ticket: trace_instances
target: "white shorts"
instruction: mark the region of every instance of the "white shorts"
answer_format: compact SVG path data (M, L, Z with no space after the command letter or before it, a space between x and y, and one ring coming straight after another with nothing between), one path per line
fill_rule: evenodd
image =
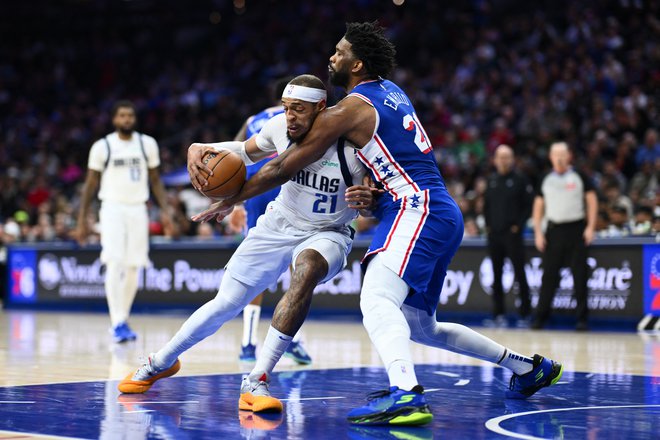
M116 262L133 267L145 267L149 264L148 253L149 243L148 216L146 204L125 204L114 202L102 202L99 214L101 230L101 263Z
M313 249L319 252L326 260L328 264L328 272L322 283L332 278L344 268L352 245L352 236L350 228L343 226L336 230L303 231L293 226L280 214L275 206L259 218L255 227L250 230L247 236L239 246L231 258L226 267L236 279L245 284L264 290L276 282L280 275L293 263L295 271L295 260L302 251L308 249Z

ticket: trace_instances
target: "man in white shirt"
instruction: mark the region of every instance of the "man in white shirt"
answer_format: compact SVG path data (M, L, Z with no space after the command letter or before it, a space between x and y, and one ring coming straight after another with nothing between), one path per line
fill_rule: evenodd
M171 231L172 225L165 190L158 170L160 163L158 145L154 138L135 131L136 119L135 107L130 101L119 101L113 106L112 121L115 131L94 143L89 153L88 170L82 192L76 234L78 242L82 245L86 243L90 230L88 218L92 198L100 184L98 196L101 201L99 216L101 231L101 260L106 266L105 287L111 322L111 333L114 341L118 343L136 339L136 335L128 325L127 321L137 290L139 268L147 265L149 243L147 203L149 196L149 184L151 184L154 196L161 210L161 219L166 231Z

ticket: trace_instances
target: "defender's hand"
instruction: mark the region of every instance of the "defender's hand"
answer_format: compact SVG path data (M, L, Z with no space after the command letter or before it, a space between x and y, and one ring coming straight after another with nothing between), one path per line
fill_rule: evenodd
M226 201L222 200L212 204L209 208L202 212L193 216L191 219L196 222L207 222L212 220L215 218L217 222L221 222L224 218L232 212L234 208L234 204L228 204Z

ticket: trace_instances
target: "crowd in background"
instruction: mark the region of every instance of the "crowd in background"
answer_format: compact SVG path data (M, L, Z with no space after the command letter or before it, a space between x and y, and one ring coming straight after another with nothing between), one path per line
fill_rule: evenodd
M203 2L149 1L116 2L108 1L43 1L7 4L0 20L0 167L0 236L3 242L71 240L89 149L94 141L111 131L110 108L117 99L130 99L137 105L139 130L156 138L161 148L162 173L166 175L185 165L187 147L193 142L230 140L246 117L270 105L269 82L283 75L310 73L326 79L328 59L347 22L379 19L396 45L398 66L392 79L408 93L433 144L438 165L465 218L467 238L484 234L483 198L493 150L502 142L514 147L518 168L535 184L548 169L547 148L552 141L565 140L574 149L576 167L593 179L601 199L597 235L615 237L660 233L660 113L660 2L635 0L559 1L482 0L435 2L406 1L400 6L381 0L319 2L222 0ZM177 235L207 238L244 232L232 224L196 226L189 222L190 215L206 207L207 201L187 185L169 187L170 200L177 218ZM163 233L155 204L150 229L154 237ZM334 100L342 98L335 89Z

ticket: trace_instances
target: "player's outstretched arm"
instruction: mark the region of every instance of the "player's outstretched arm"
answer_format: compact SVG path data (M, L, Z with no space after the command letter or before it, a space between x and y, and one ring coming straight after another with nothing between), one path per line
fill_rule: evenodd
M316 118L311 129L300 143L294 144L283 153L266 164L250 179L246 183L237 195L225 201L226 204L233 204L243 201L281 185L286 182L300 170L321 158L326 151L338 138L343 136L355 145L365 146L371 139L375 128L376 116L374 108L357 98L351 97L343 100L335 106L328 108L320 113Z

